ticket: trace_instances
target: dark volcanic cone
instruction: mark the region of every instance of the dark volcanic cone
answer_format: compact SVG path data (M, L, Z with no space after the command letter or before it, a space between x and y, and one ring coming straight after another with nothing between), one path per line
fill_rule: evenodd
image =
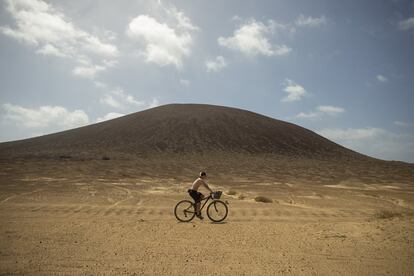
M22 175L31 172L35 177L48 175L49 177L67 175L80 177L105 179L112 178L116 180L127 177L151 177L190 180L186 179L202 169L228 182L232 179L237 182L240 177L259 182L264 179L290 182L300 181L308 183L335 183L347 179L362 181L366 183L392 182L413 183L414 175L414 165L400 162L383 161L354 152L328 140L311 131L296 125L239 109L218 106L194 104L171 104L139 112L105 122L35 138L0 144L0 170L1 174Z
M368 158L328 140L311 131L299 126L240 109L218 106L195 104L172 104L146 110L108 121L62 132L29 139L0 144L0 157L5 158L16 156L35 157L54 157L64 155L90 157L105 154L110 154L112 158L119 156L140 157L148 158L161 155L200 154L211 154L216 153L227 154L236 153L252 155L261 154L324 159Z

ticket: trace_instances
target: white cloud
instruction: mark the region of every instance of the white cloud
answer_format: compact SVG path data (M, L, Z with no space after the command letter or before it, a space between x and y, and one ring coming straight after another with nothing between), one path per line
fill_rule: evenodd
M58 57L63 57L61 58L67 57L65 53L64 53L54 46L50 44L46 44L41 48L36 51L36 53L42 54L45 55L50 55Z
M75 24L63 14L46 2L39 0L6 0L6 9L12 16L16 27L0 26L0 33L13 38L30 46L36 48L35 52L39 54L53 56L77 61L88 60L89 65L89 71L83 69L75 68L73 72L83 72L79 76L87 76L89 79L93 74L91 68L105 68L110 67L103 63L102 59L114 59L120 54L116 46L110 43L104 42L97 37L75 26ZM95 70L94 73L104 70Z
M356 141L366 139L371 139L376 137L381 134L385 133L386 132L382 129L378 128L367 127L369 128L363 128L355 129L357 128L342 129L338 128L330 129L323 129L317 132L320 134L325 137L336 141L340 140L347 141Z
M401 127L414 127L414 123L410 123L401 121L395 121L394 124Z
M191 54L191 47L193 43L191 32L198 30L198 27L192 24L190 19L184 15L184 13L174 8L169 9L163 8L170 17L174 18L176 22L175 27L160 22L148 15L140 15L131 20L127 28L127 34L130 38L142 43L145 49L141 52L147 62L151 62L161 66L174 65L177 69L181 69L183 65L183 59Z
M407 30L414 29L414 17L411 17L407 19L399 22L399 29L402 30Z
M115 100L113 96L109 94L105 94L100 100L101 103L109 106L115 108L122 108L122 104L116 100Z
M38 108L27 108L20 106L8 103L1 105L4 112L2 120L8 123L13 124L18 127L34 129L38 131L59 131L87 125L89 121L88 115L84 111L80 110L69 111L65 108L60 106L42 106Z
M210 59L206 60L205 65L207 69L208 72L217 72L221 70L227 66L227 63L223 56L218 56L214 59Z
M113 60L105 60L107 59L102 60L101 64L92 64L89 59L81 56L78 60L79 65L75 67L72 71L73 75L77 76L82 78L91 79L96 86L102 88L104 88L100 85L105 83L97 81L96 82L95 78L97 74L117 65L118 63L117 61Z
M181 84L187 87L190 85L190 81L186 79L181 79L179 80Z
M75 76L78 76L83 78L94 79L94 78L96 75L98 73L105 70L106 68L106 67L99 65L89 65L87 66L78 66L73 69L72 72Z
M304 87L300 85L289 79L286 79L284 85L285 83L285 86L284 91L289 94L280 101L284 102L287 102L298 101L308 94Z
M121 88L117 88L104 95L100 100L101 103L110 106L110 107L119 109L128 110L133 109L131 110L136 110L137 107L140 107L145 106L145 102L136 100L134 96L131 95L124 92Z
M317 109L319 111L326 114L333 115L334 115L345 112L345 109L341 107L332 106L326 105L328 106L318 106Z
M110 92L115 95L119 98L124 102L131 105L135 105L138 106L143 105L143 102L141 101L137 101L132 95L128 94L127 94L120 88L118 88Z
M277 22L273 20L268 20L268 27L271 32L277 34L277 35L284 34L288 34L290 35L295 33L296 32L296 28L291 24L284 24Z
M323 106L318 106L315 111L312 111L308 113L301 112L295 116L296 118L305 119L316 119L320 118L325 115L334 116L345 112L345 109L341 107L326 105L321 105Z
M108 43L104 43L99 39L96 37L91 35L87 35L81 43L84 49L94 54L100 55L106 57L115 57L119 55L119 53L117 47L113 45Z
M106 83L98 81L93 81L93 83L94 83L96 87L101 88L107 88L108 86Z
M379 128L367 127L365 128L353 128L343 129L339 128L327 129L323 129L316 132L321 135L338 143L356 151L375 157L391 160L395 160L414 161L414 136L410 135L393 133L389 131Z
M105 116L97 118L96 122L98 123L101 122L117 118L123 116L125 116L125 114L113 112L109 112L111 113L107 113Z
M107 106L126 112L137 112L137 111L158 106L159 106L159 100L156 98L152 98L151 101L145 100L138 100L133 96L124 92L121 88L117 88L112 90L104 95L100 100L101 103ZM117 112L116 112L116 114L122 114Z
M242 21L242 18L238 15L233 15L231 18L232 21Z
M380 74L376 76L376 79L380 82L387 82L388 80L389 79L384 76Z
M152 108L156 107L160 105L159 100L157 98L153 98L151 102L149 103L148 108Z
M311 112L307 113L301 112L295 116L297 117L296 118L306 119L310 119L317 118L321 116L321 113L317 112Z
M233 36L227 37L219 37L218 40L219 45L234 50L239 51L248 56L255 56L259 55L270 56L281 56L289 54L292 49L285 45L273 44L270 41L270 36L274 31L275 25L275 21L270 21L268 25L266 25L261 22L251 18L248 22L241 26L233 32Z
M173 7L170 9L164 8L164 9L167 13L168 14L172 15L176 20L177 22L177 28L180 29L190 31L198 31L199 29L198 27L193 24L189 18L185 15L183 11L179 11L177 8Z
M325 16L317 17L306 16L302 14L300 14L297 19L296 18L295 24L300 27L318 27L326 24L327 23L327 19Z

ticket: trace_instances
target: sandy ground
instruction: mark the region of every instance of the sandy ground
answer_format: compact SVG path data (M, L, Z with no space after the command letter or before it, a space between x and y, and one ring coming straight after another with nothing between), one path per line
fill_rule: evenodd
M21 274L154 275L191 273L209 275L276 275L281 274L304 275L413 275L414 268L414 184L408 175L406 183L370 180L366 182L353 178L310 184L299 180L285 181L264 177L258 181L251 178L219 177L209 179L213 188L226 192L222 199L227 202L230 212L224 223L216 224L196 219L189 223L178 223L173 214L173 209L177 201L188 197L185 192L191 182L181 179L131 175L115 176L68 167L51 166L45 163L42 171L23 162L18 164L2 164L0 172L0 275ZM254 202L255 196L267 196L273 203Z

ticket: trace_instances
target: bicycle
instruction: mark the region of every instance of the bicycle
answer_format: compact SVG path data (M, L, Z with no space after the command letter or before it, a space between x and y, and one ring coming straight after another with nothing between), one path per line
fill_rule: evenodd
M214 222L221 222L227 217L228 213L228 209L227 204L220 200L219 200L221 196L222 192L221 191L217 191L212 193L207 197L201 200L206 202L201 206L200 210L201 211L210 199L212 200L207 207L207 215L210 220ZM175 205L174 212L175 216L179 221L184 222L190 222L194 218L196 214L195 209L195 202L188 200L182 200Z

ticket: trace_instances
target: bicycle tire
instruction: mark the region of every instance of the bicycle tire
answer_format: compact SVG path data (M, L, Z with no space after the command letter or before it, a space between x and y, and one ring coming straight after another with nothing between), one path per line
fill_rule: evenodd
M214 200L208 205L207 210L207 215L211 221L216 222L220 222L224 220L227 217L228 213L228 208L226 204L223 201L219 200ZM214 216L219 215L218 218Z
M195 216L195 214L194 203L189 200L183 200L179 202L178 202L175 207L174 210L174 214L177 219L178 220L182 222L188 222L192 220ZM188 213L185 212L185 210L187 210L190 209Z

